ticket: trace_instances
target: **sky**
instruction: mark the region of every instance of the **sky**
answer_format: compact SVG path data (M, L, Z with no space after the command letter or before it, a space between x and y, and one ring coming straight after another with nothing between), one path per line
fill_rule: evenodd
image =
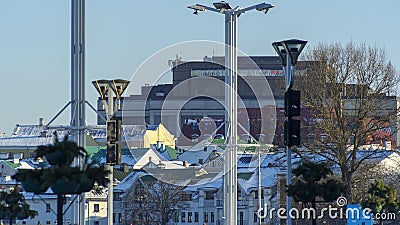
M47 122L57 114L70 100L70 0L42 0L38 1L24 0L0 0L0 7L0 128L0 133L10 134L16 124L37 124L41 116ZM86 0L86 85L86 99L95 106L98 95L90 81L100 79L115 79L120 78L129 80L138 87L145 84L145 80L131 79L137 70L159 51L173 45L178 46L168 53L170 59L174 59L176 54L180 53L179 43L200 40L224 42L224 20L223 15L207 11L196 16L186 7L197 3L212 6L212 1L170 0L135 1L131 0ZM276 6L265 15L257 11L250 11L239 17L238 25L238 48L247 55L275 55L271 42L294 38L308 40L307 48L311 48L320 42L327 43L339 42L345 44L349 42L362 43L386 49L389 58L395 67L400 71L400 44L395 41L400 40L399 15L400 1L394 0L384 0L379 2L367 0L338 1L304 0L275 0L266 2ZM70 118L69 107L54 121L53 125L68 125ZM222 48L215 43L215 47L206 48L198 54L219 55L223 54ZM233 6L249 6L263 2L252 0L236 0L228 2ZM96 114L87 108L87 124L96 124ZM167 67L167 59L159 64ZM182 54L183 60L191 59Z

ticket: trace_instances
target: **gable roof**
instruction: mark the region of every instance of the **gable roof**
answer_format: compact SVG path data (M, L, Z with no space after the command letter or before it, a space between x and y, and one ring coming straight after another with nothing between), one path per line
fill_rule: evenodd
M199 145L195 145L190 149L178 156L178 159L182 161L186 161L190 163L190 164L199 163L199 159L202 159L205 163L212 153L221 153L225 150L215 145L205 146Z

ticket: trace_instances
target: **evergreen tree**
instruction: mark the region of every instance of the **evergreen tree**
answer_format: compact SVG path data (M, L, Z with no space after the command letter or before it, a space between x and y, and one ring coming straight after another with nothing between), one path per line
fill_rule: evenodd
M397 213L400 206L397 197L397 192L395 188L391 186L386 184L382 180L376 179L369 189L367 199L363 200L361 204L363 208L367 208L371 209L373 213ZM379 224L383 224L383 220L381 219Z
M296 181L289 185L287 190L287 194L293 198L297 202L301 202L306 205L311 203L311 207L316 210L316 199L319 197L323 199L328 202L334 201L340 196L344 189L344 185L340 182L330 177L333 173L327 164L328 163L322 162L316 163L308 161L304 161L304 162L292 171L293 175L297 177ZM316 219L314 216L311 223L314 225L316 224Z
M29 218L29 217L33 218L38 215L38 212L34 210L31 210L29 204L27 204L23 195L15 188L16 189L11 189L0 192L0 219L7 219L9 220L9 224L12 225L12 221L15 219L20 219L20 220Z

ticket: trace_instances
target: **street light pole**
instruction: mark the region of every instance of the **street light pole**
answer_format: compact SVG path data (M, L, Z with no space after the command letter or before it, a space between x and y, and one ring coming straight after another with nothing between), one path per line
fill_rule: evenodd
M108 183L107 208L107 217L108 225L113 225L113 164L119 164L121 151L119 151L121 143L120 137L122 127L120 126L118 121L115 117L119 109L119 103L122 94L128 86L129 81L120 79L116 79L114 80L99 80L91 81L100 95L105 108L107 121L106 120L107 128L107 145L106 162L108 165L109 174L108 175L109 182ZM109 132L109 124L113 126L112 132ZM115 94L116 98L114 101L114 95ZM113 151L111 155L109 151ZM115 108L114 104L117 103Z
M287 168L286 185L288 188L290 184L291 186L292 180L292 156L291 147L287 144L288 142L289 135L286 135L286 141L285 139L286 144L287 164ZM291 88L293 80L291 79L293 78L291 72L291 60L289 54L286 54L286 69L285 67L286 80L290 79L285 83L287 83L286 88L286 92ZM292 207L291 201L291 197L288 195L286 195L286 205L287 221L286 225L291 225L291 218L289 214L290 211Z
M70 124L72 129L72 138L74 142L76 142L78 146L86 147L85 126L85 122L86 118L85 113L85 0L72 0L71 3L71 120ZM84 194L81 194L79 200L77 200L73 207L74 216L73 220L74 224L84 225L84 213L85 215L84 207L85 205ZM78 161L74 162L77 166L81 166L82 162Z
M226 111L225 116L225 133L227 137L227 144L224 156L224 225L232 225L237 224L237 168L236 166L237 158L237 85L238 78L237 77L237 20L240 15L248 11L255 9L267 13L270 8L274 7L272 4L262 3L245 8L239 7L232 9L228 2L220 1L222 2L213 3L214 8L198 4L192 6L188 6L188 8L195 10L194 14L198 15L198 11L205 11L207 10L224 14L225 16L225 100Z
M307 42L305 41L294 39L279 42L275 42L272 44L275 50L280 57L285 71L285 96L284 100L285 116L286 118L284 127L286 152L287 156L287 168L286 185L290 186L292 182L292 156L291 147L296 145L300 145L300 120L291 119L294 116L300 116L300 91L291 90L293 86L294 82L295 69L295 65L301 52L304 48ZM287 215L286 224L291 225L291 219L290 215L291 205L291 197L287 195L286 198L286 211Z
M226 12L225 15L225 90L225 105L227 109L225 112L225 121L228 121L228 125L224 127L228 142L225 150L224 169L225 202L224 206L225 214L224 212L226 224L236 224L237 218L237 169L236 165L237 153L237 78L237 44L236 40L237 36L237 16L233 13Z

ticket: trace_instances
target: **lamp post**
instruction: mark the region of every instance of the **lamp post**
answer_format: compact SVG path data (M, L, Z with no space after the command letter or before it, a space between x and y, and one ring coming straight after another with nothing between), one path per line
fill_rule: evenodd
M71 3L71 119L70 124L72 131L72 140L77 143L78 146L86 146L85 125L86 116L85 113L85 0L72 0ZM75 224L84 225L84 194L80 194L80 201L76 201L73 208L74 216L73 220ZM75 163L78 167L83 162L76 161Z
M108 225L113 225L113 164L120 164L121 156L121 150L120 152L121 144L121 134L122 132L121 121L115 118L116 114L120 107L120 102L121 96L127 87L129 83L129 81L121 79L110 80L101 80L96 80L92 82L99 94L105 108L107 120L106 125L107 143L106 162L109 167L109 181L108 185L107 206L107 213ZM116 97L114 98L114 93Z
M225 125L225 133L227 137L227 144L224 156L224 224L229 225L233 225L237 223L237 170L236 166L237 152L237 74L237 20L240 15L248 11L255 9L267 13L270 8L274 7L272 4L262 3L245 8L240 7L232 8L227 2L221 1L222 2L213 3L214 8L198 4L187 7L194 10L194 14L197 15L199 11L204 11L208 10L213 12L220 13L225 15L225 81L226 85L225 90L225 105L227 108L225 115L225 121L229 122Z
M285 110L285 119L284 132L285 136L284 138L286 148L287 158L287 169L286 184L287 186L291 185L292 176L291 169L292 171L291 154L291 147L296 145L300 145L300 120L291 119L294 116L300 116L300 91L291 90L293 86L294 81L295 69L295 65L301 52L304 48L307 42L302 40L292 39L279 42L275 42L272 44L275 50L278 54L280 56L285 73L285 96L284 100ZM291 225L291 218L289 214L291 207L291 197L287 195L286 204L287 221L286 225Z

